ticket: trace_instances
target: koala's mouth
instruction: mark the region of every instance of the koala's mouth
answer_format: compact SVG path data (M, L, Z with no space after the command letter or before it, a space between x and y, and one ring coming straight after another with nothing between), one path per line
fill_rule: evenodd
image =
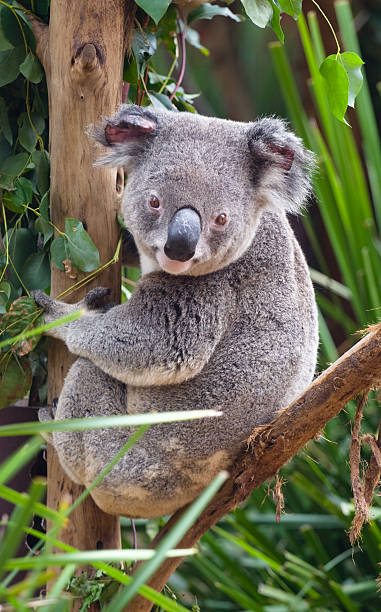
M193 258L190 259L184 262L171 259L165 255L164 251L158 250L156 254L156 258L161 268L165 271L171 274L178 275L184 274L189 271L192 266L194 262Z

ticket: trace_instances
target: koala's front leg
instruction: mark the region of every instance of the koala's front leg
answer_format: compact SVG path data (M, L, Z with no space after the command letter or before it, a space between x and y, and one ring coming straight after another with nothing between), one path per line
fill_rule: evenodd
M31 295L38 305L44 309L44 322L49 323L54 322L74 312L82 310L84 314L89 314L91 315L103 313L106 308L104 300L110 293L110 289L99 287L92 290L80 301L74 304L68 304L50 297L42 291L33 291ZM44 332L48 335L66 341L68 331L71 323L65 323Z

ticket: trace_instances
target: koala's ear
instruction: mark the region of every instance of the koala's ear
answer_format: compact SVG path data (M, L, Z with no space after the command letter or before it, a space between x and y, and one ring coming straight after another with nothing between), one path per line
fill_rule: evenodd
M311 179L314 168L314 155L302 145L302 141L291 132L282 120L273 118L264 118L250 125L248 132L248 143L250 158L251 177L254 184L263 199L270 200L275 204L288 212L299 212L311 190Z
M96 162L96 165L107 165L115 167L120 166L130 166L132 161L136 158L144 151L155 134L157 129L157 121L154 114L150 111L141 107L134 105L122 105L117 113L114 117L104 119L102 127L94 127L89 130L89 135L101 144L109 149L109 153L105 156Z

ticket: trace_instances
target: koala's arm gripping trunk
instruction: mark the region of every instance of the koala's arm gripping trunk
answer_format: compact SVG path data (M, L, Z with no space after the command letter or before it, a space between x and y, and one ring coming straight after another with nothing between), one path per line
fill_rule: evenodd
M193 377L201 371L212 355L228 324L230 307L234 300L223 301L209 292L208 306L199 307L205 302L198 293L205 291L197 279L189 279L187 283L161 273L157 283L154 278L142 279L129 302L98 314L88 311L78 320L52 329L49 333L65 342L71 353L90 360L106 373L123 382L135 386L144 386L176 384ZM52 299L42 292L35 292L34 297L44 309L45 322L54 321L70 310L86 306L86 299L74 307Z

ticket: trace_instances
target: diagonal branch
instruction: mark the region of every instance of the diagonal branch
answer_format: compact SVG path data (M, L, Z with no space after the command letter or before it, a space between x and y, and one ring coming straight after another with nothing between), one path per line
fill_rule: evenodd
M178 544L178 548L186 548L194 546L202 535L220 519L248 497L253 490L270 478L287 462L311 439L315 437L331 418L335 417L348 402L362 391L377 386L381 380L381 323L370 328L369 333L352 348L320 375L301 396L285 409L269 424L256 428L249 439L247 447L237 458L231 470L231 477ZM160 591L182 560L180 557L166 560L149 581L150 586ZM125 612L150 612L153 603L138 595L125 609ZM152 543L155 548L158 543L176 523L184 510L179 510L166 524Z

